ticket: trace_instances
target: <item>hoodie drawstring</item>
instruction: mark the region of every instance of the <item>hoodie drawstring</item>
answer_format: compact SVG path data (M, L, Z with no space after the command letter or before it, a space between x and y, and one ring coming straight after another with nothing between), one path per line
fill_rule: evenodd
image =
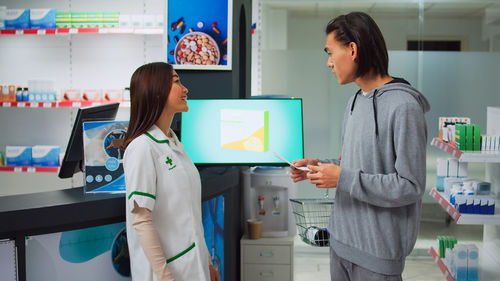
M374 92L372 102L374 115L375 129L376 138L378 138L378 122L376 104L376 95L378 90L377 88ZM353 101L351 105L350 115L352 115L352 111L353 112L356 100L361 91L361 89L357 91L353 99Z
M378 122L377 115L376 102L376 98L377 90L375 90L373 96L373 101L372 99L373 105L374 118L375 124L375 130L376 138L378 138Z

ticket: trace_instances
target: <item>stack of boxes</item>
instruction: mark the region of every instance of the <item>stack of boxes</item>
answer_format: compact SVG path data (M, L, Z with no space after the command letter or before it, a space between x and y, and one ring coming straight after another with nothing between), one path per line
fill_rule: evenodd
M455 158L437 158L437 169L436 188L440 193L445 191L444 183L446 178L458 179L462 179L467 177L467 170L468 166L467 162L460 162Z
M490 183L467 177L467 163L458 161L456 158L437 158L437 168L436 187L437 191L444 193L444 197L448 199L451 204L461 213L468 214L475 214L494 215L495 203L494 198L490 196L491 185Z
M57 28L96 28L107 27L105 28L118 27L119 23L120 12L58 12L55 16L55 20Z
M6 166L16 166L21 167L29 166L40 167L59 167L60 146L42 145L36 145L34 146L7 146L5 155L6 159Z
M481 151L481 129L479 125L471 124L455 124L455 147L460 150L465 151Z
M479 254L477 246L472 244L468 245L462 244L457 244L457 239L453 236L438 236L439 246L439 255L448 268L455 281L477 281L479 276L478 271Z
M56 28L56 9L49 9L7 9L5 13L4 25L6 29L51 29Z

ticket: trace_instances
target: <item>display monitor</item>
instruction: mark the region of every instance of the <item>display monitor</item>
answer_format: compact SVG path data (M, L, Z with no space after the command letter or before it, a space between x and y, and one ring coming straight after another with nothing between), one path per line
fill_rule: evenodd
M275 152L290 161L303 158L303 133L302 100L293 98L281 99L198 99L188 100L189 111L181 114L181 140L187 153L193 162L198 165L266 165L283 166L287 165L284 161L276 157Z
M65 153L58 176L61 178L71 178L73 174L78 172L83 171L83 160L84 156L83 147L83 122L90 121L107 121L114 120L118 111L119 103L111 103L108 104L78 109L75 120Z

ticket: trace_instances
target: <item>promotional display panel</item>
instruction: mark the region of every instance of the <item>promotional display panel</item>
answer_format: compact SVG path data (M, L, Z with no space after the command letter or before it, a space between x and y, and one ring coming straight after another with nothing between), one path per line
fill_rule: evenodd
M176 69L217 70L231 70L232 16L232 0L214 0L210 1L200 0L172 0L174 1L167 1L167 63L173 64Z
M189 112L182 113L181 126L181 140L187 153L195 164L238 164L261 165L285 165L284 161L275 156L275 152L290 161L303 158L302 99L252 99L232 100L212 99L208 100L198 99L196 100L188 100Z
M211 261L216 270L220 273L221 281L224 281L224 195L219 196L208 200L202 203L202 219L204 231L204 237L211 257Z
M123 162L124 150L121 145L125 136L128 125L128 121L100 121L96 122L84 122L83 127L84 159L85 167L85 192L90 192L125 193L125 182L123 168Z
M76 281L99 280L117 281L130 280L130 267L125 222L70 231L26 237L26 274L28 281L44 280L59 281L71 280Z

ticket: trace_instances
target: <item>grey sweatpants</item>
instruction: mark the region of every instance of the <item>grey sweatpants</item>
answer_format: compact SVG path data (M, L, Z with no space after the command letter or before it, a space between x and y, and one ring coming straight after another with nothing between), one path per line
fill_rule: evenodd
M331 281L402 281L401 275L386 275L378 273L373 272L358 265L352 263L338 256L337 255L334 250L330 246L330 265Z

